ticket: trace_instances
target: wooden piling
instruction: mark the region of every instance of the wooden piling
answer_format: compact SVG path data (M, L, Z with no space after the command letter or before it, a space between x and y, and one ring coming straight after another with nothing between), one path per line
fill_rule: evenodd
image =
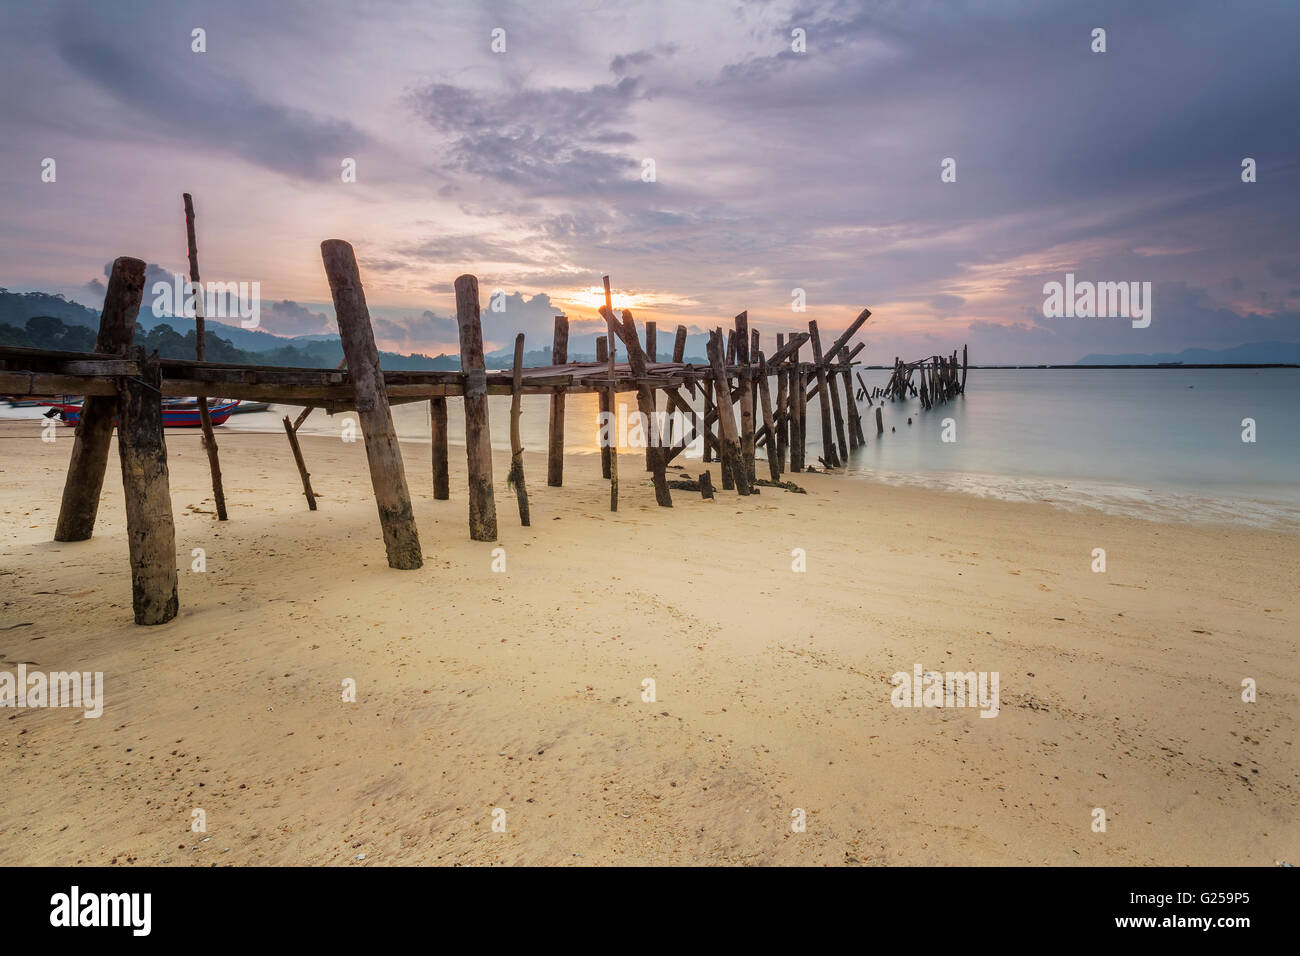
M828 384L826 367L823 358L816 321L812 320L808 324L814 359L814 368L819 390L818 394L820 405L823 446L823 459L825 467L834 467L838 465L838 460L834 437L832 432L833 414L830 402L830 390Z
M447 399L443 396L430 398L433 491L435 500L449 500L448 436L447 413Z
M777 444L773 437L776 433L776 426L772 408L770 389L764 355L759 350L756 354L757 370L757 384L763 421L769 437L767 444L766 454L771 480L775 482L780 481L781 465L776 449Z
M740 444L742 457L751 485L756 478L755 451L755 413L752 381L753 371L751 366L750 337L747 321L747 312L743 312L735 316L735 323L736 363L739 368L738 377L741 390L740 399Z
M203 363L206 359L204 296L201 288L197 254L194 207L191 194L185 193L183 198L186 221L190 278L195 291L196 360ZM216 512L219 521L227 521L227 512L217 446L211 422L206 393L202 390L196 394L203 444L208 458Z
M465 274L455 280L455 286L462 370L466 377L463 393L465 408L467 462L469 481L469 523L471 540L495 541L498 534L492 472L492 458L478 282L476 276Z
M284 424L296 465L298 469L303 486L304 493L311 511L317 510L316 500L310 482L310 475L306 467L294 425L287 415L283 419Z
M781 471L786 470L786 464L789 440L788 383L788 370L782 365L777 365L776 370L777 381L775 449ZM783 349L785 337L783 333L778 333L776 337L778 353ZM772 454L772 444L769 440L769 454Z
M77 427L53 540L64 542L88 540L93 533L107 462L118 402L114 396L86 396L82 406L80 422ZM113 262L105 296L94 352L126 357L131 342L143 292L146 265L142 260L122 256Z
M658 431L653 414L655 406L653 390L643 381L647 375L646 357L636 333L635 321L630 310L622 309L622 324L616 323L612 312L605 308L602 312L613 334L620 337L628 354L630 370L638 380L637 391L638 412L645 418L646 456L651 472L657 503L662 507L672 507L672 502L666 479L666 450L662 444L662 437Z
M616 421L611 417L613 389L601 389L598 393L598 408L604 422L609 423L609 434L616 434ZM596 357L598 362L607 364L610 360L609 339L605 336L598 336L596 340ZM602 443L600 450L602 477L606 479L611 479L611 450L608 443ZM612 363L610 363L610 375L613 376Z
M516 493L521 523L525 527L530 526L529 506L523 464L523 450L520 426L522 382L522 367L525 337L523 333L519 333L516 338L515 345L512 384L512 397L510 426L512 457L507 482L507 487L513 487Z
M422 556L402 461L359 272L352 246L343 240L333 239L321 243L322 256L332 294L340 336L355 396L356 409L364 440L389 566L398 569L417 569L422 566Z
M158 625L174 619L178 611L176 545L162 417L161 370L157 353L147 357L142 347L136 347L133 354L142 371L139 379L129 376L118 379L119 398L117 402L118 434L132 578L132 599L135 623L142 625Z
M616 389L613 383L615 377L617 344L618 338L614 330L611 287L609 276L605 275L603 281L606 305L602 314L606 319L608 331L607 340L608 374L611 382L607 395L607 404L611 415L609 432L608 451L610 486L610 512L617 512L618 498L617 443L618 438L617 423Z
M877 428L877 435L882 434L884 430L882 416L883 405L877 405L875 408L875 417Z
M558 389L551 397L550 407L547 485L553 487L561 487L563 483L565 393ZM558 366L567 363L568 320L566 315L556 315L554 322L554 331L552 355L552 364Z
M735 489L742 495L750 494L751 486L748 476L748 471L741 454L740 441L737 431L726 370L722 362L723 346L722 334L720 329L711 332L707 350L714 377L716 404L718 415L722 468L724 476L724 490L726 486L725 477L730 472Z

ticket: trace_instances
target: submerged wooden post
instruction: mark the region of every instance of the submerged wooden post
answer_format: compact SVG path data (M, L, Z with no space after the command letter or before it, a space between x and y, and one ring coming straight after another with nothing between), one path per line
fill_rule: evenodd
M835 441L832 432L832 410L830 404L830 393L826 368L824 363L816 321L812 320L808 323L818 385L822 436L823 440L823 462L826 467L836 467L838 463Z
M715 392L719 426L720 456L724 478L730 473L735 489L742 495L749 495L751 490L747 469L741 455L740 446L725 367L722 363L723 347L721 329L711 332L707 350L715 383Z
M565 397L563 390L558 390L551 396L549 428L547 484L552 487L561 487L563 483L564 427ZM567 364L568 318L564 315L557 315L554 320L554 331L552 355L552 364L558 366Z
M117 400L111 396L87 396L83 402L80 421L77 427L53 540L64 542L88 540L93 533L113 431ZM142 260L121 256L113 262L102 310L95 352L126 357L130 345L143 292L146 265Z
M448 437L447 412L447 399L443 396L436 396L430 399L430 408L433 492L435 500L449 500Z
M735 316L735 354L740 390L740 444L742 456L749 480L752 484L756 476L755 465L755 413L753 395L750 343L750 336L747 321L747 310Z
M875 408L875 417L877 428L877 433L878 435L883 433L882 409L884 405L877 405Z
M611 417L613 411L612 404L613 389L602 389L598 393L598 409L602 416L602 421L608 425L611 435L615 433L616 426ZM600 451L602 471L602 478L611 479L611 452L610 443L602 440ZM609 362L610 357L609 346L609 339L605 336L598 336L596 340L596 357L598 362ZM612 379L612 362L610 374ZM616 436L612 441L616 441Z
M304 493L311 511L317 510L316 500L310 482L310 475L306 467L294 425L290 418L286 415L283 420L293 455L302 481Z
M471 540L495 541L498 533L492 474L492 455L489 429L485 363L482 340L480 306L477 277L466 274L455 279L455 286L462 370L465 376L464 394L467 462L469 476L469 523Z
M402 461L359 272L352 246L343 240L331 239L321 243L322 256L332 294L341 341L354 391L357 416L362 430L389 566L398 569L419 569L422 565L422 556Z
M762 352L756 352L757 369L757 383L763 420L768 436L766 455L771 479L774 483L780 480L781 464L776 448L776 426L773 414L770 391L765 360Z
M967 375L968 361L968 356L967 345L964 344L962 348L962 366L960 388L960 392L964 394Z
M516 338L514 354L512 385L511 423L510 428L512 456L507 485L515 489L522 527L530 526L529 505L526 488L523 464L523 449L520 430L522 367L525 337L523 333L519 333Z
M157 352L147 358L143 348L137 347L133 353L142 370L139 380L129 376L118 379L118 445L121 464L132 578L132 599L135 623L142 625L158 625L174 619L178 611L176 547L162 415L161 370Z
M858 448L861 442L859 417L851 377L851 359L848 353L841 353L841 363L844 369L840 373L842 380L847 417L847 426L851 448Z
M194 288L196 344L196 360L202 362L206 360L204 297L201 289L197 255L194 208L191 194L185 193L183 197L186 220L190 279ZM217 448L205 391L200 391L196 396L202 434L202 442L207 454L218 521L227 521L227 515L223 484Z

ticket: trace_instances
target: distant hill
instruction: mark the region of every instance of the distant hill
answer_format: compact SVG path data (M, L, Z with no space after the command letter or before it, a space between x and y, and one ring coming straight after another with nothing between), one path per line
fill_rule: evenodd
M1075 365L1131 365L1168 363L1199 364L1300 364L1300 343L1265 342L1246 344L1222 350L1188 349L1176 354L1168 353L1111 355L1091 354L1077 361Z

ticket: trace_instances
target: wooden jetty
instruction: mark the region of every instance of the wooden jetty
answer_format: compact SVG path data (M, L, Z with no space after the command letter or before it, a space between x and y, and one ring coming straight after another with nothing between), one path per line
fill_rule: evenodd
M647 441L645 461L659 506L672 507L671 491L687 488L711 499L716 494L706 470L698 482L667 481L666 468L686 448L701 441L704 461L721 461L723 489L747 496L763 485L780 485L782 475L805 471L806 403L815 399L821 407L821 456L824 467L836 468L866 441L857 402L872 395L853 386L854 358L865 346L849 343L872 315L867 308L825 349L817 325L779 335L769 356L742 311L729 331L712 330L703 366L683 361L687 329L677 327L671 361L658 361L655 324L648 322L644 341L629 309L615 314L607 276L604 317L609 334L597 338L597 362L568 362L568 317L556 316L551 366L522 368L523 336L517 336L512 369L485 370L477 278L466 274L454 280L462 363L461 371L382 371L354 251L343 240L328 240L320 245L346 360L336 369L255 366L160 358L130 344L144 288L144 261L119 257L111 269L96 347L91 354L0 346L0 395L33 396L86 395L67 474L55 536L60 541L87 540L93 531L116 416L128 523L135 622L165 624L178 611L176 549L160 403L167 396L209 395L306 406L296 421L283 420L310 510L317 504L296 430L314 408L358 413L388 563L399 570L422 567L422 550L390 406L423 401L430 403L433 497L448 499L447 398L461 398L465 406L469 531L472 540L495 541L498 531L486 400L493 395L512 397L512 451L509 484L516 492L522 525L530 522L518 425L520 396L541 394L551 397L546 484L563 486L564 396L569 393L597 392L602 413L614 414L617 393L635 393ZM965 390L965 349L959 377L956 354L896 366L886 391L891 399L918 393L912 376L919 371L922 402L946 401ZM617 510L619 465L616 441L601 449L602 475L610 481L610 510ZM224 499L214 442L210 443L215 495ZM766 448L768 478L757 477L757 448ZM682 425L661 425L675 411ZM813 362L800 360L805 345L811 348ZM703 402L697 413L684 393ZM197 276L191 237L191 270ZM877 405L877 433L884 431ZM615 362L618 347L628 360Z

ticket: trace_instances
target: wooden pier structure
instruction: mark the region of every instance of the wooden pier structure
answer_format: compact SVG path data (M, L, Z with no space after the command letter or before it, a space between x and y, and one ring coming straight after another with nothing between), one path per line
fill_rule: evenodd
M355 255L347 242L329 239L320 245L346 361L337 369L267 367L160 358L130 344L146 280L143 260L119 257L112 265L94 353L0 347L0 393L24 397L85 396L54 534L58 541L87 540L93 532L115 419L126 502L135 622L163 624L178 612L176 548L161 410L164 396L213 396L306 406L296 421L283 420L310 510L317 504L296 430L313 408L357 412L389 565L402 570L422 567L422 551L391 411L393 404L430 403L433 497L448 499L447 399L461 398L465 407L469 532L472 540L495 541L499 532L486 401L490 395L511 396L511 464L508 482L517 498L522 525L530 522L519 430L520 396L544 394L551 398L546 484L563 486L564 400L567 393L597 392L602 413L615 414L617 393L634 393L647 441L644 460L659 506L672 507L672 490L691 489L710 499L716 494L707 470L697 482L668 481L667 468L685 449L701 441L704 462L720 461L723 489L746 495L806 470L807 402L818 401L821 412L820 461L827 470L841 466L866 439L858 401L872 395L853 384L855 358L865 345L849 343L872 315L866 308L826 347L814 321L805 330L780 334L769 354L741 311L730 330L709 333L707 365L685 362L686 328L676 328L670 361L658 361L656 324L646 323L644 340L629 309L615 314L607 276L606 305L599 310L609 333L596 339L597 362L568 362L568 316L556 316L551 366L522 368L523 336L516 338L512 369L485 370L477 278L466 274L455 280L461 371L383 371L380 363ZM897 361L887 390L890 398L904 398L918 369L922 402L951 398L965 388L965 349L958 379L956 355L905 365ZM601 474L610 481L610 510L618 510L620 467L628 475L615 441L601 447ZM214 441L209 446L215 493L225 508ZM755 453L765 448L767 477L759 478ZM191 272L198 275L191 230ZM614 361L620 347L627 361Z

